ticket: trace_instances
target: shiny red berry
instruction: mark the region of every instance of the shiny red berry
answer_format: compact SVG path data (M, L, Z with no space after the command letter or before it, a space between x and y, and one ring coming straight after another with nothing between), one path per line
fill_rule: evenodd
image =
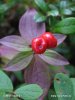
M57 45L57 40L51 32L47 32L43 33L41 37L45 40L47 44L47 48L55 48Z
M33 51L37 54L41 54L44 53L47 47L47 43L45 41L42 37L36 37L38 38L34 38L32 41L32 47Z

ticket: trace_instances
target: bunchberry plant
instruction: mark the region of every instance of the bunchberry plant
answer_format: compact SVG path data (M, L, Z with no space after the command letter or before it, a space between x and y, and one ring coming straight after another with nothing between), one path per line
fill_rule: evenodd
M54 87L57 95L69 95L68 100L72 100L74 96L73 87L74 86L73 84L75 80L70 79L70 78L62 73L58 73L59 72L69 73L64 69L64 66L69 64L68 60L59 54L57 49L60 45L66 38L67 37L66 34L74 34L75 32L75 18L71 16L73 13L74 12L72 7L69 1L68 2L63 0L59 2L58 1L60 0L54 0L54 2L51 0L49 3L49 0L46 1L46 2L43 0L34 0L33 8L31 5L22 16L20 19L19 24L19 28L20 36L16 35L11 35L0 39L0 45L1 43L0 50L1 57L7 58L8 60L7 64L5 64L2 68L2 70L7 71L14 71L12 72L23 70L24 74L24 79L26 84L31 84L26 87L22 87L17 90L16 91L17 94L21 96L22 97L17 99L30 100L42 100L47 99L45 100L50 100L52 99L50 90L49 90L52 83L53 82L52 79L54 78ZM66 98L57 96L57 100L66 100ZM49 99L45 98L48 93L49 95L48 94ZM34 91L31 93L32 92L26 92L26 90L30 91ZM55 79L54 76L57 72L58 74L55 77ZM24 93L24 92L28 94L26 96ZM67 85L70 84L70 85L68 88ZM32 93L34 92L35 90L35 93ZM35 7L34 5L35 3ZM37 88L37 92L36 90ZM49 96L50 94L50 98Z
M32 45L33 48L33 44L35 47L35 43L32 43L32 42L35 37L42 35L41 34L45 32L45 23L36 23L33 19L33 18L36 13L35 9L28 9L25 14L21 17L19 25L19 29L22 36L23 37L17 36L8 36L1 39L0 38L0 43L9 48L13 48L13 49L18 51L17 55L15 56L13 52L13 56L14 55L13 59L9 58L11 59L8 64L5 65L3 69L7 71L18 71L23 69L27 67L28 65L28 67L29 68L25 69L25 76L26 80L25 78L26 83L35 83L40 85L40 86L44 89L45 95L50 85L50 81L49 72L48 64L57 66L64 65L65 65L69 64L67 60L63 57L54 51L49 48L49 49L42 51L42 53L41 55L39 51L38 50L35 54L34 51L30 46ZM60 34L55 34L55 38L56 38L58 43L56 44L60 44L66 37L66 36L61 34L59 35ZM47 44L43 44L44 46L45 49L47 45ZM38 46L39 45L36 45L37 49L39 49ZM38 82L36 79L39 78L39 80ZM32 73L31 70L34 69L34 70ZM26 78L29 77L30 77L30 79ZM42 78L40 81L40 77ZM52 38L51 43L53 40ZM44 40L45 39L41 40L44 41ZM37 75L39 74L39 77ZM37 53L39 52L39 54ZM37 68L38 70L36 70ZM39 72L37 71L39 70ZM48 86L45 86L46 85Z

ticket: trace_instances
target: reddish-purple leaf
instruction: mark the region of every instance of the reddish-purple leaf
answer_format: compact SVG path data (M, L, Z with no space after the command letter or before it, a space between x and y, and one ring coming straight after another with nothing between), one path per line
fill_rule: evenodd
M36 14L36 10L34 9L28 9L25 14L21 17L19 25L19 29L21 34L30 45L32 40L34 37L36 37L45 32L45 23L36 23L34 20L34 15Z
M27 67L31 61L33 57L32 52L22 52L18 54L10 61L9 62L3 69L7 71L19 71Z
M12 59L13 57L19 53L17 50L4 46L0 46L0 56L8 59Z
M57 45L61 44L66 38L66 35L60 34L54 34L55 38L56 36L57 41Z
M48 50L43 54L39 55L46 63L56 66L64 65L68 65L70 63L66 60L68 59L66 59L62 56L56 52L52 50Z
M35 55L35 59L34 57L33 61L27 69L25 69L25 82L29 84L32 83L38 84L39 85L44 89L44 93L43 94L39 99L39 100L43 100L44 97L47 93L51 83L50 78L49 68L47 64L44 62L43 63L43 59L42 61L38 56L39 55Z
M29 47L28 46L28 45L24 39L22 37L14 35L10 35L12 36L3 37L5 38L0 39L0 43L6 46L10 47L19 51L27 51Z

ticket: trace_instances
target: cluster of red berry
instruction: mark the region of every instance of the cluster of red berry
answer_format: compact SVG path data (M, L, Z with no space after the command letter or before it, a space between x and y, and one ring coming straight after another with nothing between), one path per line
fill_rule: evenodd
M45 52L46 49L51 48L55 48L57 45L57 40L51 32L46 32L44 33L39 37L33 39L32 42L32 47L33 51L37 54L41 54Z

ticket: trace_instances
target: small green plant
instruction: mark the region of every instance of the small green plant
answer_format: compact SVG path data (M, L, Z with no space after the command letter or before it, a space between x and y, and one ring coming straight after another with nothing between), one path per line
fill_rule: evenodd
M32 84L26 85L26 84L22 86L21 86L15 90L13 89L13 85L9 77L2 71L0 71L0 82L1 80L0 85L0 99L2 100L6 99L4 100L11 100L9 99L15 100L13 99L18 100L31 100L29 99L34 100L36 99L42 95L43 91L40 87L41 86L39 86L36 84ZM36 87L36 91L35 89Z

